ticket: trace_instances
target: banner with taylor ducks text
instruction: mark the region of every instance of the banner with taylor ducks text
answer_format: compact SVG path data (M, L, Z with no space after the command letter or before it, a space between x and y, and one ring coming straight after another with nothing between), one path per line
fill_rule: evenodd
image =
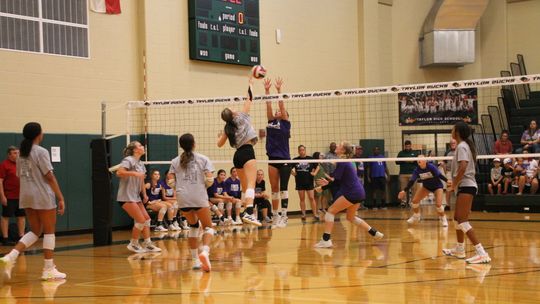
M477 99L478 93L477 88L468 88L464 89L439 90L433 91L422 91L402 93L398 93L399 111L399 126L432 125L452 125L459 121L463 121L474 124L478 124L478 108Z

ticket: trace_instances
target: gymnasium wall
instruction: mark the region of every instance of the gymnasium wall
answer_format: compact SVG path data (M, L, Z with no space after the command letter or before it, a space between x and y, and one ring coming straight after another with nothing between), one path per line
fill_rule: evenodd
M146 52L148 99L235 95L245 92L247 67L189 61L187 1L167 0L124 0L122 4L122 14L116 16L89 13L90 59L82 59L0 50L0 99L10 115L3 115L0 130L4 134L18 134L25 122L33 120L41 122L47 134L66 138L65 162L55 166L67 166L65 170L88 178L75 185L68 183L72 175L59 176L65 190L73 193L71 207L87 210L89 202L89 138L101 132L100 103L106 101L117 105L108 122L108 129L118 133L124 130L124 117L120 108L123 101L143 99L142 53ZM338 1L306 0L260 1L261 23L261 53L263 64L269 68L269 77L284 76L286 91L300 91L451 80L456 79L494 77L514 59L516 53L524 53L529 73L540 71L540 59L537 55L540 45L535 39L540 28L540 1L527 1L508 4L503 0L492 0L479 24L476 39L476 63L460 68L418 68L418 36L423 22L434 0L405 0L383 1L392 5L382 4L374 0L342 0ZM384 138L389 156L395 155L401 148L401 129L397 127L397 102L346 104L352 112L358 113L358 122L345 127L358 132L357 138L342 138L351 140ZM293 113L308 128L318 127L319 120ZM315 146L307 136L304 143L313 150L326 150L326 146ZM275 43L276 28L282 29L282 44ZM88 228L88 222L76 220L80 214L74 214L72 222ZM493 97L480 100L480 109L493 102ZM296 196L292 195L291 210L299 208ZM66 160L79 156L81 164L74 165ZM1 135L0 152L9 143ZM88 141L88 145L79 144L72 150L72 137L75 142ZM375 127L381 121L389 121L386 127ZM256 94L263 94L262 85L257 85Z

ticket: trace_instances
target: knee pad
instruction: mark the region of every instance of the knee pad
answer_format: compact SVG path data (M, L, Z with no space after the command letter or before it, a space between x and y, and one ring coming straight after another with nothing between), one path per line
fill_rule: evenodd
M211 205L210 210L214 212L216 212L218 209L219 208L215 205Z
M414 209L416 209L420 207L420 203L411 203L411 207Z
M288 199L288 191L286 190L284 191L280 191L281 200L282 199Z
M280 198L279 192L272 192L271 196L272 200L279 200Z
M198 238L199 234L199 229L197 225L197 228L193 228L193 227L189 230L188 235L189 238Z
M232 202L228 202L226 206L227 206L227 209L232 209Z
M444 205L439 206L441 207L436 207L436 211L439 212L444 212L445 207L444 206Z
M53 234L44 234L43 239L43 249L52 250L54 250L55 246L55 235Z
M472 229L472 226L468 223L470 222L463 222L458 225L461 230L466 234L468 231Z
M200 225L198 220L195 224L188 224L190 228L191 227L193 229L197 229L201 226Z
M215 234L215 230L214 229L210 227L206 227L204 230L204 234L208 234L212 236Z
M324 220L325 218L325 222L334 222L335 215L330 213L331 212L326 212L325 215Z
M167 207L163 207L159 210L158 214L161 216L165 215L167 211Z
M141 223L135 222L134 227L136 229L140 231L142 231L144 229L145 225L145 223Z
M149 219L145 221L144 224L145 227L150 227L151 225L151 220Z
M27 232L29 233L24 234L24 235L20 240L20 242L24 244L26 247L27 248L31 247L39 238L38 236L31 231Z
M352 222L356 225L362 225L360 224L365 223L363 222L365 221L360 218L356 216L355 216Z
M245 193L245 198L248 199L254 199L255 197L255 193L254 189L250 188L251 189L247 189Z
M224 207L224 203L223 202L219 202L218 205L218 209L222 210Z

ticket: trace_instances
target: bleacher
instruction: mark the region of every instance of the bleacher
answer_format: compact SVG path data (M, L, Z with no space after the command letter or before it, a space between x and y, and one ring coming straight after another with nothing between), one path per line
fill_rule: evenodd
M540 91L532 91L529 84L504 86L501 90L501 95L498 99L498 106L488 106L488 114L481 115L481 124L474 127L474 139L479 154L493 154L494 142L499 138L501 131L505 129L509 131L514 150L521 147L520 143L522 134L532 120L538 121L540 117ZM522 212L540 212L540 194L519 196L511 194L503 195L489 195L487 189L490 177L491 160L479 160L477 179L479 186L479 194L475 199L472 210L499 211ZM501 76L512 76L527 75L524 58L522 55L517 55L517 63L510 63L510 71L501 71Z

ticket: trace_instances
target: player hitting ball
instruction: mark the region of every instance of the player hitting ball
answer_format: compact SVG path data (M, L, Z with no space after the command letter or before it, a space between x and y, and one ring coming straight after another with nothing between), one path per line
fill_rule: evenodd
M252 69L249 81L248 96L241 111L234 111L229 108L225 108L221 113L221 117L226 123L224 128L224 132L220 135L217 143L218 147L222 147L228 139L230 146L236 149L233 158L234 167L236 168L241 181L241 186L244 196L243 203L245 208L245 212L242 218L245 223L261 226L262 224L257 220L253 214L257 168L257 164L253 147L257 143L258 139L257 135L251 123L251 118L249 113L253 98L252 87L254 77L258 79L265 77L266 71L262 66L256 66Z
M365 191L356 174L356 168L351 162L338 162L333 175L333 180L329 181L323 178L316 181L320 185L315 189L318 193L325 189L330 188L333 183L339 183L339 189L336 196L337 198L327 211L324 218L325 220L324 233L321 240L314 246L317 248L330 248L334 246L331 239L331 233L333 229L335 215L343 210L346 210L347 218L352 224L359 226L366 230L374 239L381 239L385 235L373 228L363 220L355 215L361 203L365 198ZM335 152L339 158L352 158L353 154L353 148L351 144L347 142L343 142L336 146Z
M448 182L447 178L441 174L437 167L423 159L417 161L418 165L415 169L406 187L398 194L398 198L403 201L406 197L406 194L418 179L422 183L422 187L416 192L412 202L413 214L407 221L407 223L412 224L418 223L421 219L420 210L420 201L426 197L430 192L434 193L436 202L436 209L439 216L439 220L442 227L448 227L448 224L446 216L444 212L444 207L442 203L443 197L443 185L441 181ZM426 157L423 155L418 155L419 158Z

